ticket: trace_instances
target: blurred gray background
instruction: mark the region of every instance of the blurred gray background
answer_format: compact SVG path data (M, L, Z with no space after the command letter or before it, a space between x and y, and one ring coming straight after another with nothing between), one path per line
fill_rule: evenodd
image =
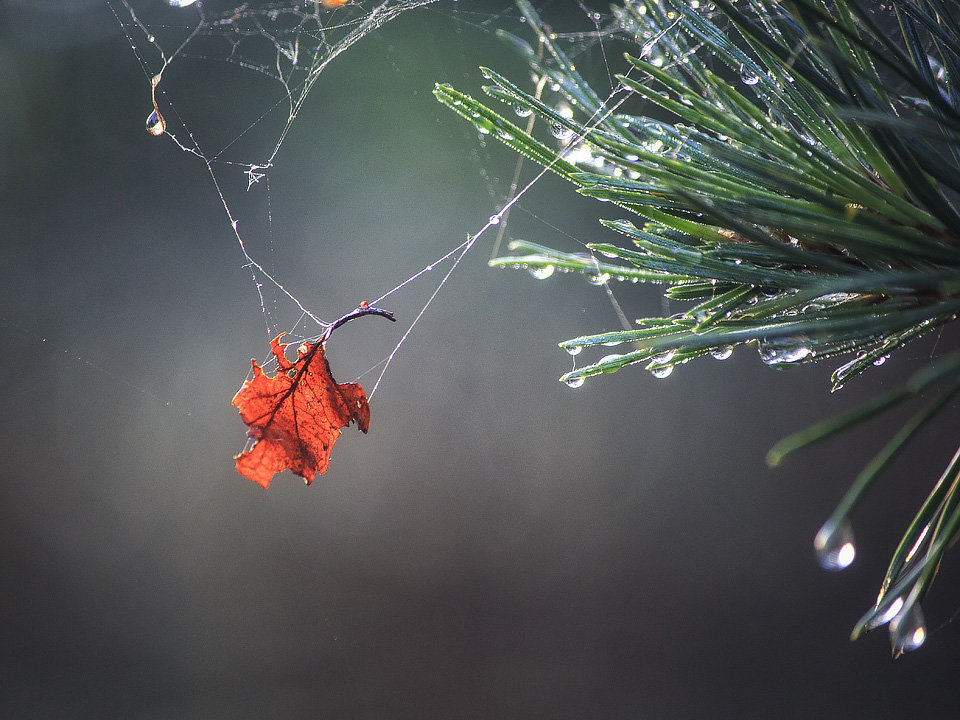
M690 363L659 381L637 367L570 390L556 380L572 363L557 341L619 326L604 292L571 275L536 281L523 272L487 270L492 235L477 243L398 354L374 397L370 435L347 429L334 450L330 471L308 488L287 472L265 492L232 469L246 431L230 401L274 330L293 327L298 313L268 288L264 310L203 162L142 128L151 103L144 73L106 4L8 2L0 4L0 294L0 513L0 716L14 718L746 718L955 717L960 629L948 621L960 606L958 571L949 562L924 607L932 633L922 651L892 662L885 631L850 644L848 630L872 601L898 536L955 447L945 425L923 437L857 514L858 559L845 574L823 573L812 555L813 534L888 430L878 424L768 470L763 453L779 438L894 383L936 348L914 347L837 396L828 395L826 365L775 372L742 347L729 360ZM509 184L515 158L492 143L479 148L476 134L430 95L437 80L479 95L479 63L523 81L527 73L490 32L501 24L520 28L508 5L444 3L405 15L365 38L326 69L281 151L268 181L246 193L242 171L216 166L251 251L304 304L328 320L392 288L480 228ZM580 242L611 238L596 222L613 214L548 176L514 211L507 234L576 251ZM383 303L401 322L363 319L338 330L327 350L337 380L351 381L389 353L439 279L440 268ZM242 113L261 90L222 93L217 63L182 64L163 84L201 140L239 130L209 120ZM657 288L612 287L632 318L662 312ZM576 5L547 4L543 10L582 29L585 15ZM260 141L274 130L266 120L243 140Z

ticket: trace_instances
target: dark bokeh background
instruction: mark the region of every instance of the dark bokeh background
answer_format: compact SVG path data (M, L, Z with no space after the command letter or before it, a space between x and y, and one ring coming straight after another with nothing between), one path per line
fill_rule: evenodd
M900 532L953 449L943 425L916 446L858 515L858 560L845 574L826 574L815 565L811 537L885 431L875 426L769 471L762 457L774 440L901 378L931 347L911 350L839 396L827 395L828 367L770 371L746 348L724 362L698 361L659 381L639 369L593 380L574 392L555 380L571 363L556 341L617 325L604 293L572 276L536 282L525 274L486 270L487 238L469 255L396 358L375 397L370 435L347 431L336 446L330 472L308 488L286 473L266 492L235 474L231 457L242 448L245 429L229 402L269 339L263 310L208 174L198 159L142 131L150 96L140 67L107 7L99 2L33 3L0 3L0 358L4 387L0 395L0 716L15 718L745 718L954 717L960 630L947 622L960 604L957 571L949 565L925 606L932 634L923 650L893 663L884 632L852 645L846 633L871 601ZM497 17L452 5L408 14L371 35L328 68L277 160L269 188L230 196L253 251L303 303L329 319L394 286L479 228L494 209L488 189L505 189L514 161L495 147L477 148L476 136L429 94L438 79L477 93L480 62L525 76L491 36ZM539 217L583 242L598 237L597 207L548 177L513 215L509 235L577 249ZM339 380L351 380L389 352L438 279L433 276L384 303L400 315L402 328L364 319L338 330L328 352ZM614 287L620 300L635 317L662 310L655 288ZM267 293L270 330L294 325L295 310ZM212 108L226 114L245 97L212 95ZM257 229L268 198L272 236ZM243 179L224 170L228 191Z

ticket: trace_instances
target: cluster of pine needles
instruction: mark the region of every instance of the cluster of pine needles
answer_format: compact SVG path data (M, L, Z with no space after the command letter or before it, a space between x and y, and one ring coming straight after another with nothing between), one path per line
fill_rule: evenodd
M573 354L618 345L623 349L566 373L561 379L575 388L592 376L639 364L661 377L680 364L708 354L726 358L738 345L753 345L771 366L834 360L833 389L837 389L908 344L954 320L960 311L960 8L958 0L895 0L883 7L854 0L652 0L615 7L609 25L629 46L617 93L604 101L586 82L527 0L516 0L537 45L503 32L502 39L525 58L537 82L518 84L485 67L486 95L507 106L487 105L447 85L436 86L436 98L489 135L575 185L579 193L620 207L630 219L604 220L610 238L587 246L590 253L566 253L517 239L490 265L526 267L541 277L555 270L582 272L595 282L615 280L665 284L665 296L690 305L681 315L636 319L636 328L572 338L559 343ZM814 541L823 567L842 570L854 559L850 516L862 496L916 434L943 411L960 388L960 351L923 365L905 385L786 439L770 450L769 463L915 398L920 407L863 470ZM876 602L854 627L853 637L888 624L895 655L919 647L927 635L920 605L948 548L960 535L960 448L907 528L892 558ZM511 121L510 116L536 117L552 137ZM544 82L552 88L552 102L542 100Z

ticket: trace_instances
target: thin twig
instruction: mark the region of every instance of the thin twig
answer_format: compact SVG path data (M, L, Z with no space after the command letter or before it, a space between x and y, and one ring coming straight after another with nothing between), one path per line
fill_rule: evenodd
M343 316L328 326L321 337L318 342L319 345L324 345L330 337L333 331L347 322L356 318L367 315L376 315L384 317L395 323L396 319L392 312L373 307L364 301L354 310Z

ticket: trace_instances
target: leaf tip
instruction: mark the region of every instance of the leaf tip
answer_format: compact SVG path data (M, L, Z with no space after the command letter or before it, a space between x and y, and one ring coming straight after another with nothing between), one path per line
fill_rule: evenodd
M778 445L776 445L770 449L766 455L765 460L767 466L771 468L778 467L781 463L786 454Z

